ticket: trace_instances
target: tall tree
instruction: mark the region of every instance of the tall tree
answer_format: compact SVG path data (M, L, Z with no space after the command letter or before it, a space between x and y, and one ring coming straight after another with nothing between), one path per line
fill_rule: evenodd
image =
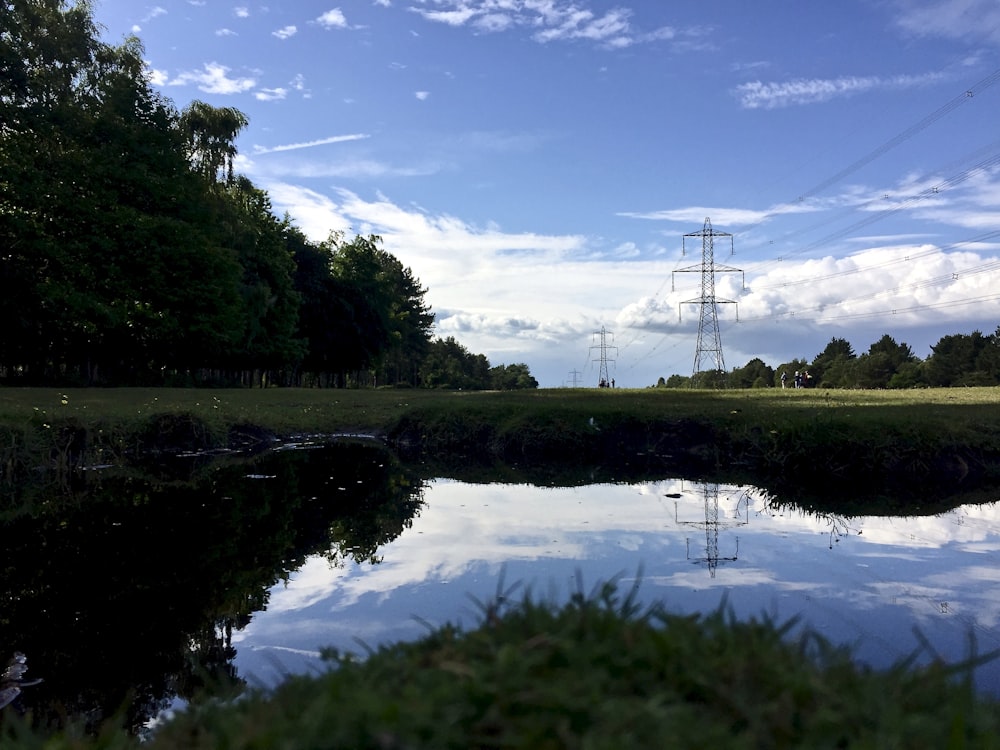
M904 368L904 365L915 364L919 361L906 343L898 343L886 333L881 339L870 346L869 351L858 358L855 371L858 386L866 388L885 388L890 386L890 381L896 373L904 372L908 374L907 385L911 385L910 379L913 374L912 368Z
M833 337L821 353L815 357L809 369L817 385L825 387L841 387L847 385L850 377L850 363L857 358L851 345L846 339Z
M196 99L185 107L181 115L180 126L186 137L188 155L196 171L212 183L219 180L230 184L235 179L234 162L237 152L235 141L237 137L249 124L248 117L238 109L227 107L214 107Z
M931 347L932 353L925 363L925 372L929 384L933 386L948 386L969 384L969 380L980 380L979 369L979 359L990 341L979 331L975 331L971 334L957 334L944 336L936 344Z

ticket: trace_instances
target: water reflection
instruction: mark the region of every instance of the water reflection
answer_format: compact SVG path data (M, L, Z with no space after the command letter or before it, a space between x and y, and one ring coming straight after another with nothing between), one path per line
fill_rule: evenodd
M429 626L451 621L474 627L481 612L476 604L495 595L500 579L521 583L537 596L564 599L581 580L589 586L616 576L627 586L640 570L640 600L664 602L674 612L705 612L724 604L740 617L768 615L782 621L795 617L837 643L855 644L859 659L885 667L927 644L941 657L955 662L968 656L972 636L980 653L1000 647L997 628L1000 598L997 552L1000 547L1000 511L997 504L961 507L937 516L911 518L815 514L769 500L752 488L673 481L547 489L528 485L474 485L439 479L425 487L426 506L410 528L383 551L381 565L332 568L312 559L284 585L272 591L269 608L235 638L241 672L268 683L285 652L299 655L298 668L319 668L309 657L321 644L356 651L392 640L418 638ZM995 661L979 671L981 689L1000 696L1000 672Z
M329 450L278 453L242 461L178 463L149 473L126 472L93 476L60 493L28 488L0 515L0 543L4 551L0 577L0 649L29 655L33 674L45 675L45 682L25 692L0 713L0 721L12 711L31 711L38 727L60 727L67 718L93 727L124 710L121 721L134 732L177 698L197 702L226 688L238 691L245 678L234 663L236 634L269 605L270 589L307 563L318 559L328 568L377 564L381 551L409 525L421 506L420 480L402 468L387 451L368 445L345 444Z
M100 474L58 492L30 488L0 516L0 542L6 551L0 574L0 650L28 654L33 673L46 678L0 712L32 708L39 723L54 725L69 717L85 717L93 726L126 704L125 724L135 730L175 700L202 701L223 677L233 687L273 684L289 673L323 669L318 650L330 646L358 652L392 641L417 638L447 621L476 626L484 603L514 583L535 597L561 601L581 585L588 589L617 576L624 587L639 579L639 599L679 612L706 612L725 604L738 616L796 617L837 643L856 643L859 658L884 666L918 649L922 638L951 662L967 656L970 634L981 651L999 648L1000 505L967 505L936 516L900 517L808 511L749 487L671 479L558 487L426 479L377 445L347 444L203 464L155 468L150 474ZM980 672L980 687L1000 697L1000 669L995 661Z

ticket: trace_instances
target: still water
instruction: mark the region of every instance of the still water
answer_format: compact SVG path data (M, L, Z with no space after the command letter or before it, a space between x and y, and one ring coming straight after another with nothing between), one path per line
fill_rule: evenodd
M330 445L299 445L257 456L191 457L120 470L100 469L69 478L34 472L20 485L0 487L0 650L27 654L28 677L44 679L0 712L30 712L40 727L60 726L69 716L94 728L111 717L137 733L172 706L213 699L221 682L269 687L289 674L322 670L321 647L363 653L382 644L419 637L447 621L475 628L485 605L499 596L514 602L525 596L556 603L614 580L623 592L637 585L639 601L678 613L711 612L722 606L739 618L768 617L782 624L793 618L837 644L852 644L858 659L881 668L917 652L954 662L1000 648L1000 503L958 506L940 514L910 517L806 512L790 497L775 498L754 487L620 473L548 471L529 482L464 466L449 472L405 463L376 442L348 441ZM1000 697L1000 658L978 669L977 683L982 692Z
M433 480L423 488L424 505L410 527L379 551L380 562L333 565L323 556L312 556L289 579L271 590L268 607L234 638L238 671L253 682L268 684L285 672L320 668L317 645L359 652L386 642L419 638L428 628L449 621L475 627L483 604L507 589L514 600L526 595L559 602L581 587L588 591L603 580L616 579L625 590L638 582L640 602L661 602L674 613L706 612L724 605L738 617L769 617L781 622L794 617L835 643L854 644L859 659L884 667L919 650L956 662L968 656L972 637L980 653L1000 648L1000 504L962 506L938 516L899 518L818 515L775 506L756 488L668 479L662 481L555 488ZM985 692L1000 695L1000 669L995 662L979 670L978 683Z

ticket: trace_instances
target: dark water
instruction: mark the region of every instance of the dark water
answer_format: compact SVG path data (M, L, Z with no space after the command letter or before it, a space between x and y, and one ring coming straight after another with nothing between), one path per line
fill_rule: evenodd
M22 651L28 657L29 677L45 678L0 713L31 710L42 726L58 726L68 717L84 717L93 726L126 706L124 723L136 731L170 706L207 699L223 679L234 685L273 685L288 673L324 669L318 649L328 646L359 652L391 641L416 638L447 620L475 627L483 604L500 594L558 601L613 578L625 589L638 581L640 600L679 612L705 612L724 605L739 617L795 618L837 643L853 644L859 660L884 667L916 651L955 661L1000 647L1000 504L964 505L933 516L895 517L809 513L756 489L670 478L590 483L583 479L564 487L428 479L376 445L348 442L332 446L282 451L255 458L180 461L139 472L92 472L69 485L51 483L5 499L11 509L0 526L4 554L0 590L0 653ZM995 660L976 672L981 691L1000 697L1000 665Z

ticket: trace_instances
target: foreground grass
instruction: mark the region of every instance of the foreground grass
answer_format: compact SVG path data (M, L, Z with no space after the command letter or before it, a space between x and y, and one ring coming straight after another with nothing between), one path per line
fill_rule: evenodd
M619 750L656 747L711 748L1000 748L1000 707L974 694L968 668L904 663L878 673L856 666L847 649L832 646L820 636L766 620L737 622L723 609L705 616L675 616L659 608L641 612L610 583L587 597L579 592L561 608L525 599L506 609L500 599L483 605L480 627L469 631L450 625L430 631L421 641L386 646L360 660L348 654L328 653L333 670L326 675L292 676L270 694L255 691L232 703L209 702L181 713L159 727L143 747L158 750L237 748L604 748ZM17 729L3 738L3 746L22 750L138 747L138 742L110 729L97 739L65 735L43 741Z

